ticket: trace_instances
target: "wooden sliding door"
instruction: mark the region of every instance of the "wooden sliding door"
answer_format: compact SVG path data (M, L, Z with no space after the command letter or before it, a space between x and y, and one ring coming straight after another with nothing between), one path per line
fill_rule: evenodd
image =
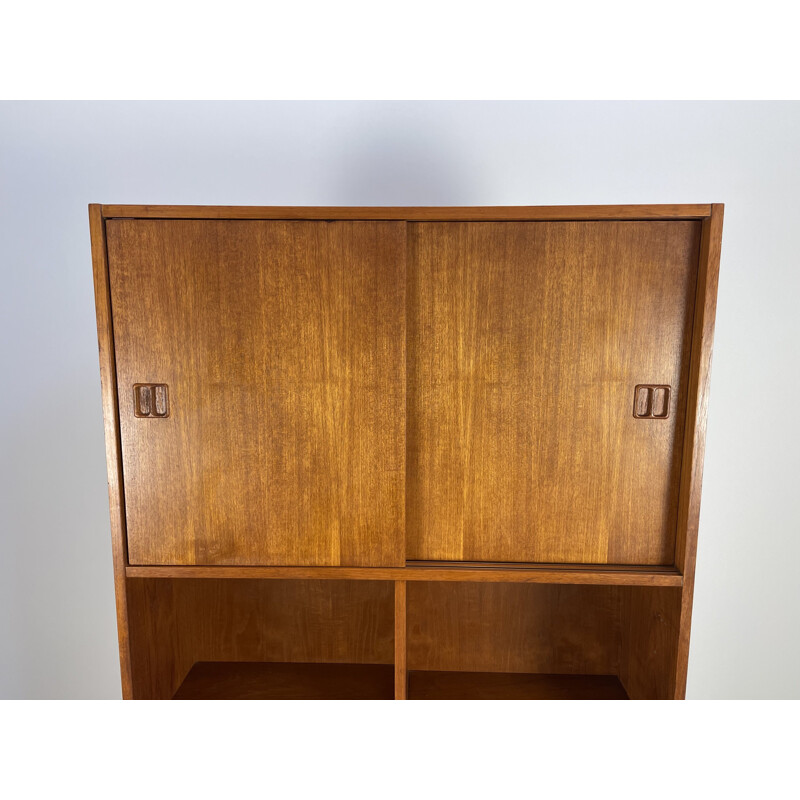
M401 565L404 561L405 498L405 226L404 222L152 220L110 219L106 224L116 360L129 562L135 564Z
M667 565L674 563L678 489L701 222L696 221L466 222L197 220L108 220L106 224L116 360L129 562L134 565L187 564L398 566L410 560Z
M673 563L680 464L701 222L690 221L408 223L408 436L407 557L426 560L592 563L659 565Z

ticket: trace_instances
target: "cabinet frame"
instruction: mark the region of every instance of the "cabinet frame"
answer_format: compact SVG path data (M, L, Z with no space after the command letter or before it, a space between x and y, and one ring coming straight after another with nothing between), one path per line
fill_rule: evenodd
M677 654L669 680L675 700L685 697L706 431L724 205L718 204L494 207L251 207L89 204L89 215L105 437L122 693L127 700L133 697L128 619L128 581L139 578L326 579L395 581L396 698L405 698L406 581L518 582L639 587L675 587L680 589ZM383 568L319 567L163 567L131 566L128 561L115 352L105 225L111 218L140 219L498 221L701 220L702 226L690 354L688 391L678 501L675 562L671 567L630 567L530 564L457 564L442 562L407 562L404 567Z

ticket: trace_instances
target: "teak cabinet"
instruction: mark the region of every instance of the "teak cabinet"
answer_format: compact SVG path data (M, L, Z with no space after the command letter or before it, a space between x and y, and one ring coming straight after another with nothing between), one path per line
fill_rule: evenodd
M710 366L722 224L722 205L458 208L279 208L91 205L90 212L123 691L125 698L683 698L685 689Z

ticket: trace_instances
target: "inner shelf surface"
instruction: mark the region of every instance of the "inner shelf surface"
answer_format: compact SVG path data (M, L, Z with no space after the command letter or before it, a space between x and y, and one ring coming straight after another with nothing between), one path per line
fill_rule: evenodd
M392 665L311 663L230 662L198 662L191 669L173 697L179 700L321 700L392 699L394 695L394 669ZM611 675L585 675L432 671L409 671L408 699L429 700L586 700L629 699L618 677Z
M394 665L322 663L210 662L198 662L192 667L173 698L180 700L280 700L321 700L394 699Z
M408 699L429 700L547 700L622 700L628 697L619 679L612 675L582 675L513 673L460 672L450 671L409 671Z

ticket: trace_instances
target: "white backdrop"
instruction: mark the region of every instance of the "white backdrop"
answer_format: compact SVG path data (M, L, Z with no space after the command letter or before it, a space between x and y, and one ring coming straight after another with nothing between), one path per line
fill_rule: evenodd
M800 216L800 103L345 103L0 103L0 641L0 697L105 698L120 697L100 391L87 215L87 203L315 205L509 205L725 202L726 207L687 697L694 698L800 698L800 408L800 343L798 227Z

